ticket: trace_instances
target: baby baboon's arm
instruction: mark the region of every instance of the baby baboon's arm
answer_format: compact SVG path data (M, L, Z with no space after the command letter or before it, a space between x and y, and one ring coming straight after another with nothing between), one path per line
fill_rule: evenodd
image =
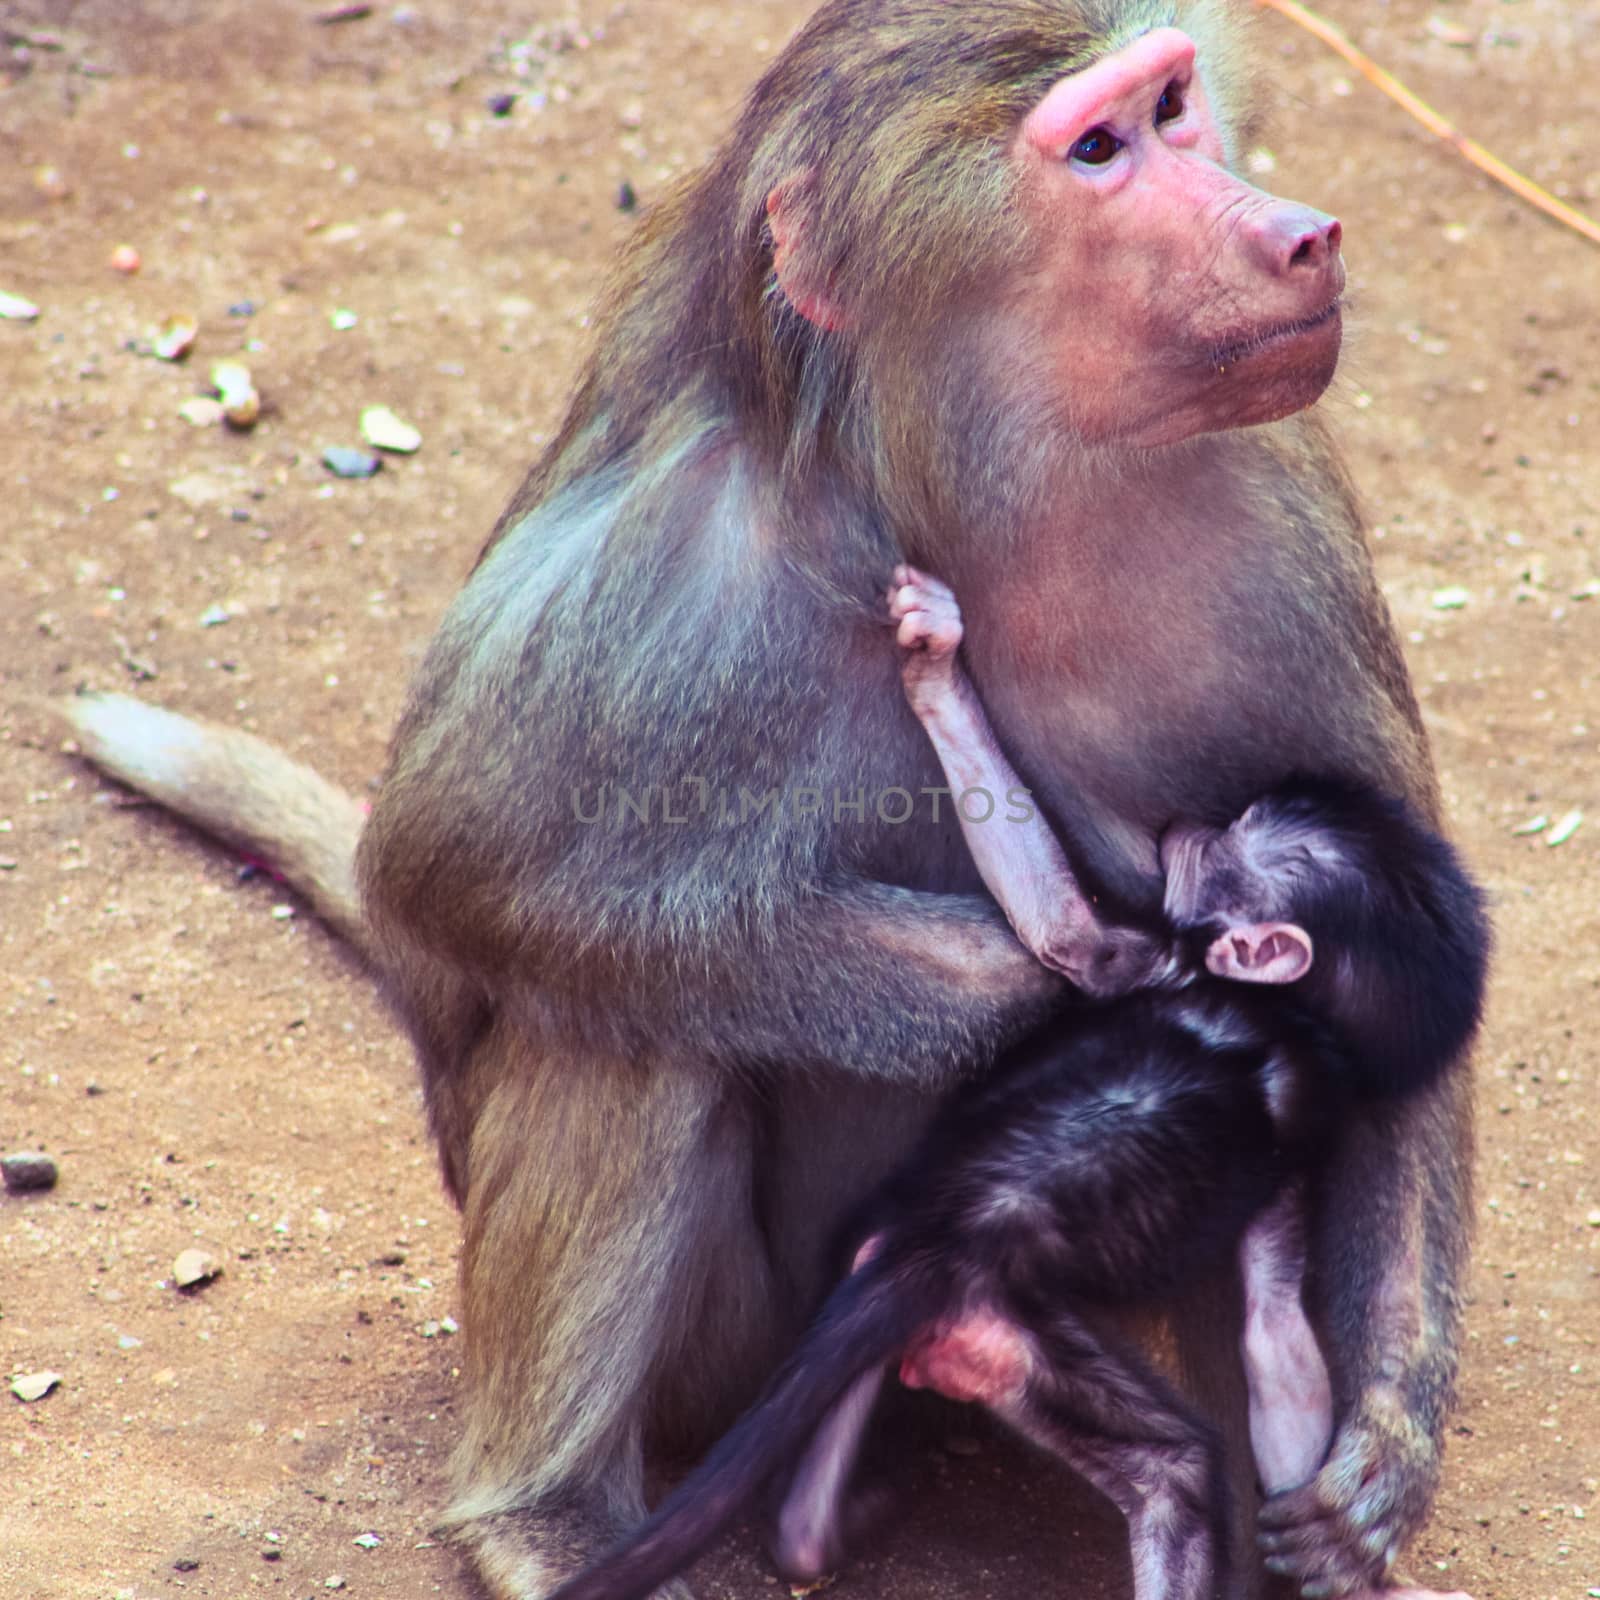
M1138 930L1103 925L1090 895L1080 884L1059 841L1004 754L957 654L964 633L960 609L950 588L911 566L896 567L888 596L889 613L896 626L906 695L938 754L968 847L985 882L1022 942L1043 965L1061 973L1086 992L1098 995L1120 994L1149 981L1165 963L1165 947Z

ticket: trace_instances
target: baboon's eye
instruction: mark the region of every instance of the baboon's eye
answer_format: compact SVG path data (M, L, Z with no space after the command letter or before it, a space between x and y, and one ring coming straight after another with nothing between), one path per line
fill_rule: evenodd
M1155 113L1154 121L1157 126L1181 117L1186 107L1182 90L1175 82L1168 85L1158 101Z
M1107 164L1123 147L1122 142L1106 127L1096 127L1083 135L1071 148L1071 159L1087 165L1095 166Z

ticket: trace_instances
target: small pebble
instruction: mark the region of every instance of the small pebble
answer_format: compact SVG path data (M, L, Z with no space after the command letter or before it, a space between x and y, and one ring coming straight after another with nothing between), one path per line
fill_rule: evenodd
M213 364L209 379L216 390L223 410L224 419L233 427L243 430L252 427L259 417L260 399L248 367L236 361L224 361Z
M1581 809L1573 809L1556 822L1546 835L1544 841L1547 847L1554 848L1566 843L1577 833L1584 820L1584 815Z
M71 193L71 186L59 168L47 165L36 168L33 175L34 187L41 196L52 201L65 200Z
M1430 17L1426 25L1427 32L1434 38L1448 45L1460 48L1466 48L1476 44L1479 35L1473 30L1459 25L1440 17Z
M363 409L360 418L361 433L368 443L380 449L403 454L415 453L423 441L420 431L400 418L388 406L373 406Z
M62 1374L49 1370L15 1376L10 1385L11 1391L23 1403L31 1403L46 1397L62 1380Z
M178 409L179 418L196 427L210 427L221 423L224 418L224 408L221 400L208 396L194 396L183 402Z
M367 1532L354 1538L353 1543L359 1547L366 1549L375 1549L382 1543L381 1538L373 1532Z
M330 313L330 323L335 331L348 331L357 326L359 319L357 313L345 308L337 308Z
M382 461L377 455L361 450L338 446L330 446L323 450L321 459L326 467L338 477L354 479L371 477L381 469Z
M0 1169L6 1190L14 1193L49 1190L56 1185L59 1174L58 1164L52 1157L41 1152L25 1151L7 1155L0 1162Z
M189 315L177 315L167 319L151 345L152 352L163 361L173 362L183 359L192 349L198 336L199 328L197 319Z
M631 213L636 210L638 203L637 194L631 182L625 179L620 184L617 192L616 201L617 209L625 213Z
M202 627L209 628L225 625L231 618L231 614L226 607L218 602L208 607L201 615L199 620Z
M142 265L141 255L136 248L127 244L120 244L112 252L108 261L113 270L125 275L132 275L138 273Z
M222 1269L211 1255L197 1248L189 1248L180 1253L174 1261L172 1272L175 1286L181 1290L199 1287L211 1281L221 1274Z
M1434 591L1431 604L1435 610L1456 610L1465 608L1471 599L1470 593L1465 587L1451 586Z
M175 1559L172 1564L175 1571L185 1573L199 1570L201 1563L199 1559L188 1556L182 1556Z
M1587 1213L1586 1220L1587 1225L1593 1228L1600 1229L1600 1208L1592 1209Z
M489 96L485 103L490 113L497 118L507 117L515 106L518 96L513 92L501 92Z
M34 303L21 296L0 291L0 318L21 321L32 321L40 315L40 308Z

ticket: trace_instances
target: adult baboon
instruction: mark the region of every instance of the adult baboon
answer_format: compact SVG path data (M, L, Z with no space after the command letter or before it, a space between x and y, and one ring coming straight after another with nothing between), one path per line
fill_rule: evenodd
M461 1205L469 1382L453 1515L498 1593L538 1597L641 1516L645 1451L708 1434L748 1398L823 1286L825 1243L841 1210L891 1166L933 1098L1047 1011L1058 989L984 896L903 695L877 601L885 573L910 560L963 595L977 689L1035 796L1116 902L1157 903L1156 836L1175 817L1222 823L1293 770L1340 776L1437 807L1424 735L1342 466L1311 406L1336 368L1342 276L1337 222L1250 188L1233 171L1257 116L1234 4L1203 0L828 0L762 77L721 151L647 218L627 250L564 426L509 507L419 671L358 860L370 943L416 1039L447 1182ZM1332 1368L1338 1428L1328 1466L1307 1488L1266 1504L1274 1564L1299 1578L1349 1587L1381 1574L1429 1505L1455 1365L1469 1202L1468 1074L1456 1069L1418 1098L1353 1119L1313 1200L1309 1298ZM220 830L303 860L317 805L278 818L274 787L310 781L256 749L244 766L199 734L165 766L104 704L81 713L101 756ZM1234 1297L1198 1294L1178 1321L1185 1367L1221 1408L1240 1415ZM1137 960L1090 918L1065 966L1091 989L1115 989ZM335 796L320 899L350 925L348 808Z

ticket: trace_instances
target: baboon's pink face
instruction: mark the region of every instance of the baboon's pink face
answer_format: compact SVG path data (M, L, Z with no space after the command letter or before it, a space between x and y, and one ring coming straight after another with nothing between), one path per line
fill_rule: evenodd
M1314 403L1334 374L1341 341L1340 299L1344 285L1340 223L1316 210L1260 192L1229 171L1193 41L1177 28L1163 28L1142 37L1054 86L1027 117L1014 144L1014 157L1023 169L1023 198L1037 238L1032 260L1008 283L1000 318L1004 359L1023 364L1036 391L1058 404L1062 420L1088 441L1157 446L1206 432L1274 420Z

